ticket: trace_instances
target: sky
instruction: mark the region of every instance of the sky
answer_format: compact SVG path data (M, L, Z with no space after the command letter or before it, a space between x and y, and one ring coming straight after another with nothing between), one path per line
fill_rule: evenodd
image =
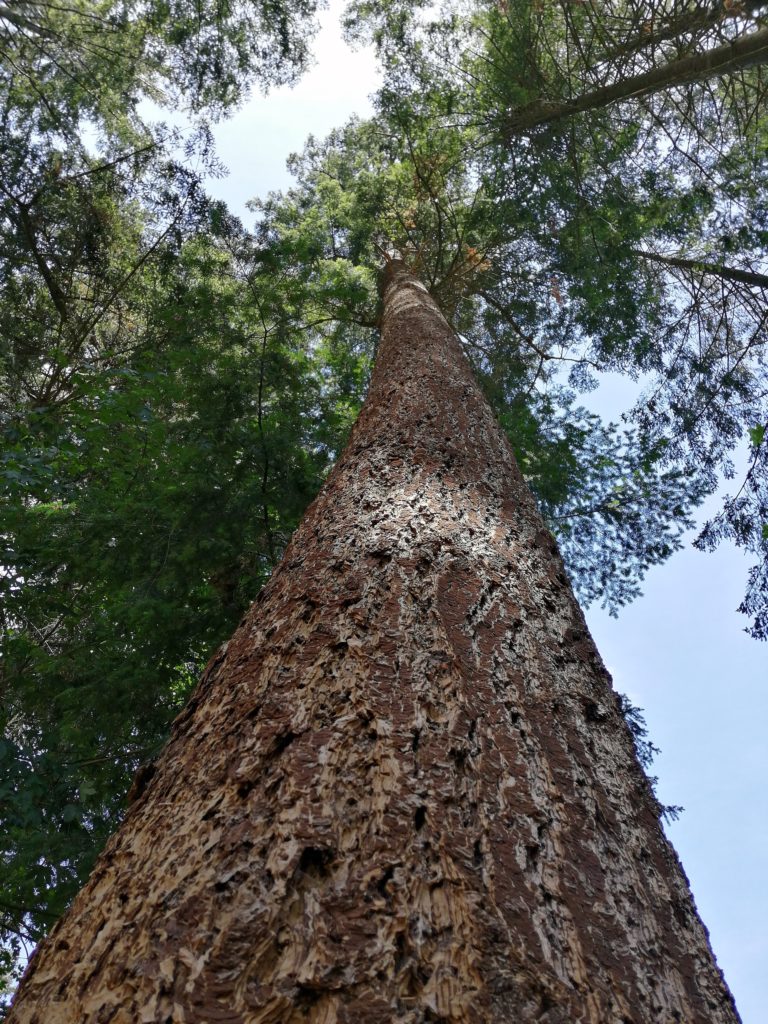
M643 708L651 739L662 750L653 767L661 802L685 807L680 820L666 826L688 876L701 917L710 932L712 944L745 1024L764 1024L768 1000L768 887L765 880L768 861L768 754L764 737L768 724L768 647L745 634L746 619L735 611L743 596L749 561L728 545L712 553L701 553L689 546L649 573L642 597L613 620L596 606L586 611L588 623L617 689ZM254 220L244 204L250 199L291 185L285 164L288 154L299 151L310 133L320 138L355 114L365 116L372 109L368 98L380 82L371 53L349 51L337 29L340 4L332 0L314 49L317 64L293 89L281 88L264 97L254 96L239 112L216 128L218 154L230 171L225 178L209 181L209 189L249 224ZM627 394L620 381L610 381L589 399L589 405L606 418L615 418L626 406Z

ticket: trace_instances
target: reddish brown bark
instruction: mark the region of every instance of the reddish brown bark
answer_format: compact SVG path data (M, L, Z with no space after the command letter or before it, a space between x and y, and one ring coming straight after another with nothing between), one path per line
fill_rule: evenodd
M151 777L75 903L35 956L11 1014L14 1024L181 1022L245 1024L415 1024L432 1020L468 1024L681 1022L697 1024L738 1021L675 855L667 842L607 676L567 583L559 556L451 331L422 286L397 262L388 267L380 353L368 401L343 456L291 542L281 565L228 645L214 657Z

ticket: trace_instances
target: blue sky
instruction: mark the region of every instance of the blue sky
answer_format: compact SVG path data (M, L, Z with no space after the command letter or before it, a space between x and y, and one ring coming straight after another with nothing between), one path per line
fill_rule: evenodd
M743 595L749 562L730 546L706 555L689 547L649 574L642 596L615 621L595 607L586 612L590 627L617 688L644 709L651 740L662 749L653 769L658 776L661 802L684 805L685 813L667 828L690 880L700 912L745 1024L763 1024L768 998L768 886L764 883L768 858L768 755L764 738L768 723L768 648L744 634L745 619L735 611ZM257 96L216 130L219 154L231 174L208 185L250 224L246 201L291 184L284 163L288 154L301 149L308 133L321 137L355 113L364 115L371 110L367 97L379 83L371 54L348 51L335 28L340 4L333 0L315 47L316 65L294 89L278 89L265 98ZM622 386L603 386L589 405L609 419L621 411Z

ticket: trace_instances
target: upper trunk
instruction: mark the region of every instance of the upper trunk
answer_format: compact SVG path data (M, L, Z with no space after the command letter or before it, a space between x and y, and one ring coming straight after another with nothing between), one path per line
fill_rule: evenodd
M17 1024L173 1022L407 1024L436 1020L479 1024L684 1021L688 1024L733 1024L738 1017L714 961L678 863L658 824L657 806L633 754L632 741L555 549L453 333L420 283L395 261L386 268L381 348L368 399L344 454L296 533L280 566L230 642L214 657L149 781L72 907L34 956L10 1017Z

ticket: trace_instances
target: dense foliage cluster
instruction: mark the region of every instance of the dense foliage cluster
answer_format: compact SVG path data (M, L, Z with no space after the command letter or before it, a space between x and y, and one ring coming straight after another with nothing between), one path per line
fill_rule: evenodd
M0 926L9 965L44 932L73 895L121 813L132 773L155 754L202 665L255 597L343 444L364 396L376 342L376 270L388 255L399 253L420 274L457 330L560 544L581 598L616 609L638 595L644 572L679 547L698 503L734 470L734 451L747 449L747 473L696 542L707 548L728 537L758 556L743 606L756 637L768 637L768 413L765 369L768 134L764 5L643 0L544 4L529 0L447 5L356 1L347 11L350 36L374 41L386 76L372 120L348 124L293 158L294 187L256 202L257 226L251 234L201 187L201 175L218 170L202 114L221 116L256 81L264 87L289 80L305 67L314 5L303 0L51 3L24 0L0 9L0 134L4 163L0 194L0 612L3 638L0 662ZM620 424L600 422L581 398L612 372L634 380L638 399ZM151 122L148 102L184 104L191 120L183 131Z

